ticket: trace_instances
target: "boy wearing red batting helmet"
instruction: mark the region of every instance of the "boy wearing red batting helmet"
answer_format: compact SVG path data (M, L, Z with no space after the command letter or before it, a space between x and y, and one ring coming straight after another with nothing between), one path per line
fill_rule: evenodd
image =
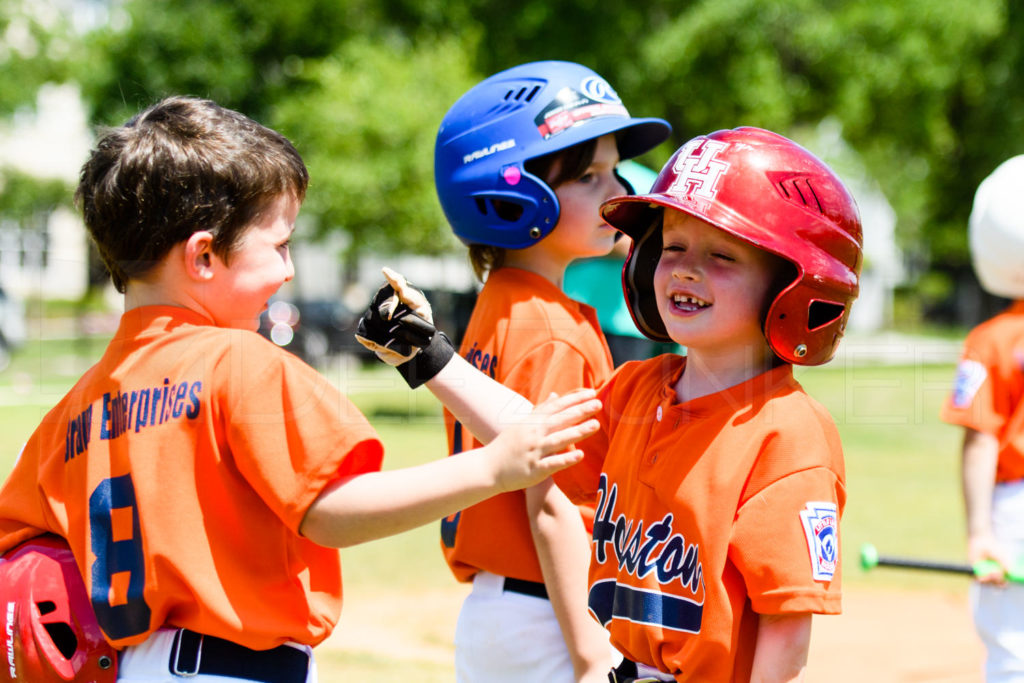
M1024 192L1024 154L1005 161L978 186L969 223L969 243L975 271L983 287L992 294L1013 301L1007 310L974 328L966 338L953 389L941 412L942 420L965 428L962 450L962 480L967 522L968 560L972 563L989 559L997 561L1004 570L1024 554ZM1024 586L1007 582L1002 571L979 577L979 583L971 588L976 628L987 649L986 680L991 683L1020 680L1024 667L1024 630L1020 617L1024 604Z
M83 168L77 196L87 225L125 302L125 314L102 358L76 384L34 431L0 493L0 553L16 548L0 559L9 678L37 683L125 680L136 683L178 680L314 683L317 675L310 649L328 637L338 620L342 594L338 548L404 531L497 494L537 483L580 456L556 451L596 429L596 424L575 424L597 407L590 390L550 402L530 421L478 450L412 468L379 472L383 452L377 434L350 401L305 363L255 333L269 297L296 274L288 247L309 177L293 144L278 133L207 100L172 96L103 135ZM85 588L51 586L61 578L37 536L58 535L71 551L62 566L79 570ZM116 660L95 640L69 644L60 626L84 636L97 634L120 651Z
M668 355L623 365L601 388L600 430L581 444L585 462L554 477L572 500L596 500L588 606L626 659L609 676L614 681L698 681L799 680L806 664L812 614L840 612L839 520L845 503L844 465L837 431L827 411L805 393L793 377L792 365L827 363L837 347L858 290L862 240L861 223L854 200L834 173L811 153L780 135L752 127L720 131L688 141L666 164L649 194L612 198L601 207L605 220L634 239L623 273L624 294L639 329L654 339L674 341L687 348L687 357ZM420 377L485 443L518 398L452 357L439 334L400 371ZM398 279L392 284L406 300L416 301L418 295Z

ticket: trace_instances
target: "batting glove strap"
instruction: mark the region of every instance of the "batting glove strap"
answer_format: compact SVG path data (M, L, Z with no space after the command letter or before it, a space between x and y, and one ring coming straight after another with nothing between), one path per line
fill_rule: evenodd
M434 377L444 368L455 353L454 345L445 333L438 330L433 336L428 345L421 348L420 352L410 360L395 367L411 388L415 389Z

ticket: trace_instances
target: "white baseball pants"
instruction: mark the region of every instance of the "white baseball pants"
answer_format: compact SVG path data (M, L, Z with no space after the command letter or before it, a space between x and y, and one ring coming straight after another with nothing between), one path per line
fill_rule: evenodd
M987 683L1024 683L1024 584L1012 583L999 587L973 582L970 592L977 632L986 648L985 675ZM1024 557L1024 480L996 485L993 494L993 532L1011 558Z
M480 571L474 578L473 587L462 606L456 627L455 644L456 683L522 683L526 681L543 681L547 683L575 683L573 667L559 624L549 600L504 590L504 577Z

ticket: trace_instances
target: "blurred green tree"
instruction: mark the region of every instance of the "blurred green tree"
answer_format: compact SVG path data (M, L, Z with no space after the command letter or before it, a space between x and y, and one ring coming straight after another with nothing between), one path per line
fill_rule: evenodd
M111 4L109 20L85 37L87 55L76 74L96 122L117 125L162 97L173 94L207 97L261 119L275 101L294 94L303 59L324 57L360 31L360 3L325 0L298 0L288 3L268 3L257 0L130 0Z
M27 0L0 0L0 117L7 117L21 108L34 106L37 91L45 82L64 82L70 75L68 63L75 44L68 20L52 3Z
M75 49L76 42L69 19L52 3L27 0L0 0L0 120L11 122L33 110L40 87L49 82L64 82L70 78L69 60ZM51 178L37 178L18 169L13 159L0 158L0 216L31 229L45 223L37 219L60 205L71 206L71 190L64 181Z
M73 77L81 83L95 123L118 123L164 94L181 93L210 97L273 125L295 140L314 171L307 210L321 234L341 229L351 235L352 251L387 248L434 252L449 245L433 193L430 157L436 126L448 105L483 75L526 61L556 58L586 63L610 80L636 115L663 115L675 126L674 140L645 156L647 165L659 167L678 144L695 134L738 125L758 125L790 134L828 118L841 122L844 138L859 152L896 209L902 246L946 293L970 271L964 230L974 190L981 179L1008 155L1024 152L1024 8L1017 0L664 0L604 4L595 0L344 0L295 0L285 5L252 0L129 0L109 4L110 20L85 36L86 52L75 51L64 30L39 19L23 19L29 0L0 0L0 36L35 36L37 52L23 46L14 62L10 40L0 41L0 115L29 100L37 83Z
M312 181L303 214L311 218L318 236L338 230L348 233L351 258L368 249L408 250L434 254L451 245L433 190L432 154L435 129L449 104L476 80L469 49L474 31L441 32L441 26L457 12L438 2L300 0L284 5L252 0L181 0L175 3L130 0L114 8L110 23L86 38L91 57L79 75L95 121L118 124L158 98L174 93L209 97L279 129L296 143L311 169Z
M311 183L304 211L316 218L319 234L342 229L351 237L351 257L367 250L390 252L404 250L427 254L441 253L457 244L447 227L433 188L433 149L437 126L449 106L479 78L470 70L467 44L452 36L414 42L395 32L383 40L359 38L347 42L333 56L306 63L303 74L309 83L301 96L284 99L275 106L271 122L294 139L310 167Z
M60 206L71 206L70 189L63 180L37 178L20 171L1 167L2 175L0 179L0 215L8 219L29 224L41 214L44 215Z

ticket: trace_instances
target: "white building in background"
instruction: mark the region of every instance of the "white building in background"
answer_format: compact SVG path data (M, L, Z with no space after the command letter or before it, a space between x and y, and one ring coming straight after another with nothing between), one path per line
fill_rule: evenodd
M61 208L47 215L38 215L30 225L0 217L0 288L22 299L31 297L75 299L84 295L88 280L88 241L80 219L71 208ZM75 188L80 168L88 154L92 140L78 88L68 84L43 86L37 96L36 112L20 113L0 124L0 169L10 169L42 179L61 179L71 188ZM4 177L0 171L0 184Z

